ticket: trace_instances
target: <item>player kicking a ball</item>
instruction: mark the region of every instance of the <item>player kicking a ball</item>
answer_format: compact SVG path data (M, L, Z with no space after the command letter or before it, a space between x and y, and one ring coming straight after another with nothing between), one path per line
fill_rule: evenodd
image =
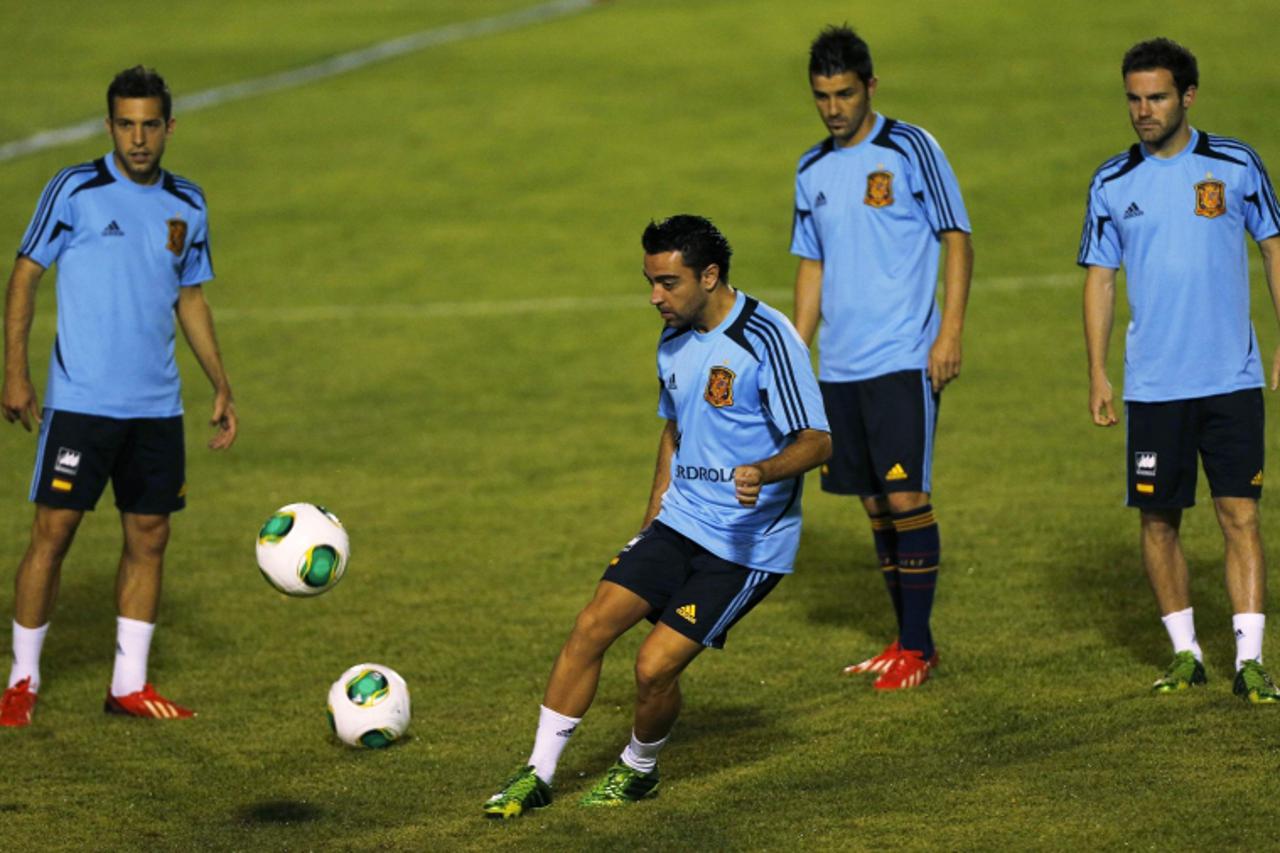
M30 496L36 507L30 543L16 573L12 670L0 704L0 726L28 726L40 688L40 655L58 589L61 566L85 511L93 509L110 478L125 538L115 586L118 613L115 667L104 705L107 713L174 720L194 714L161 696L147 682L147 664L158 608L170 514L185 506L185 469L181 395L174 345L175 316L214 390L212 450L229 448L236 438L237 418L201 284L212 278L205 199L196 185L159 167L173 124L169 89L158 74L139 66L120 73L109 86L107 126L115 150L101 159L62 170L47 184L22 243L8 285L5 309L5 369L1 403L5 420L40 429ZM27 346L37 286L45 270L57 263L57 328L42 413L29 374Z
M557 760L594 699L604 655L613 642L645 617L655 624L638 651L635 667L637 689L632 737L618 760L580 801L586 806L616 806L656 795L659 782L657 760L681 708L680 674L705 647L722 648L728 631L792 570L800 536L803 474L829 458L831 444L819 390L805 346L785 316L729 285L730 245L710 221L697 216L680 215L649 225L643 233L644 275L650 286L650 301L666 323L658 344L659 416L665 418L651 495L641 531L611 562L554 663L542 704L532 755L483 806L486 816L507 819L550 804Z

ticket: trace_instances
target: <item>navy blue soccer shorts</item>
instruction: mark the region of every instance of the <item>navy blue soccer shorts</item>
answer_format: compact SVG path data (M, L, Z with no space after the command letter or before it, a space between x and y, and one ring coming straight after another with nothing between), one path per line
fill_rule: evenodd
M821 382L820 386L831 431L833 445L831 459L820 468L822 489L830 493L868 497L897 492L930 492L934 443L940 395L935 393L924 370L906 370L853 382Z
M1197 481L1197 456L1203 464L1212 497L1240 497L1256 499L1261 498L1265 452L1265 413L1262 391L1256 388L1218 395L1162 402L1126 402L1128 506L1166 510L1194 506Z
M89 511L94 509L109 479L112 483L116 506L122 512L142 514L169 514L185 507L185 455L182 417L121 419L50 409L44 409L29 500L48 507Z
M784 576L780 573L753 569L719 558L690 538L655 520L651 525L639 534L611 561L602 578L630 590L650 604L649 621L663 624L703 646L722 649L729 629L766 597Z

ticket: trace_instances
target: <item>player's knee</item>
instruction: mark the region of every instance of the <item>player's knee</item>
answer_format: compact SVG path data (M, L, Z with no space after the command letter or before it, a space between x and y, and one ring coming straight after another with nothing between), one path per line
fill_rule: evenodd
M78 512L67 510L53 510L41 508L37 511L32 529L32 550L39 554L59 558L65 555L73 539L82 515Z
M1259 529L1259 517L1256 501L1241 501L1219 502L1216 506L1219 523L1227 537L1249 535Z
M676 687L680 669L664 659L654 656L641 654L637 658L635 666L635 678L638 692L641 696L666 692Z
M570 639L570 643L581 649L596 651L607 647L615 637L615 632L608 620L604 619L596 608L589 605L578 613Z
M150 559L157 559L163 555L169 538L170 528L168 516L158 515L154 516L134 516L125 522L125 549L130 555Z

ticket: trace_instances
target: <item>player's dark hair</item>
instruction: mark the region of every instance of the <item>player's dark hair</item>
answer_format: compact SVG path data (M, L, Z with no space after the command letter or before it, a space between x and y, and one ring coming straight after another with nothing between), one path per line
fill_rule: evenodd
M107 91L108 116L114 117L114 98L142 98L159 97L162 101L163 116L167 123L171 115L172 101L170 92L163 78L153 69L148 69L140 65L119 72L112 81Z
M1162 68L1171 72L1180 97L1192 86L1198 86L1198 68L1195 56L1186 48L1167 38L1160 37L1136 44L1127 51L1122 62L1122 77L1133 71L1148 71Z
M658 254L679 250L684 265L699 273L711 264L717 264L719 271L719 280L727 284L729 280L730 259L733 252L728 241L712 222L701 216L681 214L672 216L659 222L650 222L642 235L642 245L646 254Z
M847 72L854 72L865 86L874 76L871 56L867 43L846 24L840 26L830 25L823 29L810 46L809 75L814 76L834 77Z

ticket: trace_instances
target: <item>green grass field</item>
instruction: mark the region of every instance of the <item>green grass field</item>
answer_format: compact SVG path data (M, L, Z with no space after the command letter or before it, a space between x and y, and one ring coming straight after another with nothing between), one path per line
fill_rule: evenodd
M1226 849L1273 846L1280 710L1244 706L1229 692L1233 650L1217 528L1204 496L1183 527L1210 684L1195 695L1153 698L1145 690L1167 660L1168 645L1138 561L1136 516L1122 507L1124 435L1089 425L1075 255L1087 181L1098 163L1132 143L1117 66L1130 43L1164 33L1197 51L1203 79L1194 124L1248 140L1275 169L1280 162L1271 43L1280 10L1267 2L854 4L807 0L618 0L550 23L445 45L300 88L181 116L164 165L203 184L211 201L216 281L207 286L242 418L241 440L227 456L204 451L210 393L184 345L190 489L188 510L176 516L151 680L201 713L193 723L156 724L105 717L99 709L110 676L119 531L109 495L81 527L45 650L40 708L30 729L0 732L0 844L58 849L413 850L930 849ZM646 304L638 235L649 219L687 210L713 217L735 245L734 282L788 311L794 264L788 250L794 158L823 134L808 97L804 51L821 25L850 20L869 38L881 80L876 109L925 126L942 142L966 192L977 256L962 379L945 394L934 481L945 554L935 626L944 662L924 688L885 697L837 672L885 642L892 619L860 510L810 485L798 572L684 677L686 708L663 759L663 796L622 813L587 813L574 802L626 743L636 630L611 651L596 703L560 766L555 807L515 823L485 823L478 806L529 750L543 684L556 651L608 559L635 531L647 498L657 440L652 358L660 321ZM414 31L532 6L536 0L200 5L148 10L109 0L8 9L0 143L96 115L112 73L140 61L159 67L178 95L292 68ZM326 503L349 526L355 554L342 585L316 600L285 599L257 577L253 535L273 508L299 499ZM370 658L395 667L413 687L414 719L408 740L380 753L348 750L327 735L326 688L347 666ZM10 576L27 541L32 435L0 429L0 620L11 613ZM107 152L106 137L0 163L0 239L16 246L45 181L60 167ZM33 374L42 382L53 332L53 276L47 277L32 338ZM1280 340L1264 285L1255 279L1255 318L1265 353ZM1112 378L1119 390L1123 310L1113 339ZM1280 542L1269 505L1263 534Z

